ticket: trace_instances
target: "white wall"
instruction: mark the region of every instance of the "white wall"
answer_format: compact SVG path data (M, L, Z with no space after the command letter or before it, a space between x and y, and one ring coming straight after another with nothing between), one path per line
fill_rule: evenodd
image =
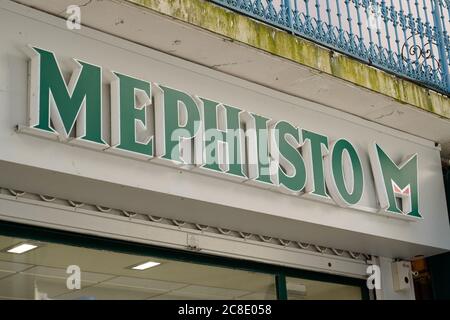
M415 300L415 296L413 282L411 277L411 279L409 288L403 289L405 290L395 291L393 285L393 280L392 265L393 259L382 257L376 259L381 271L381 286L380 290L376 290L376 300Z

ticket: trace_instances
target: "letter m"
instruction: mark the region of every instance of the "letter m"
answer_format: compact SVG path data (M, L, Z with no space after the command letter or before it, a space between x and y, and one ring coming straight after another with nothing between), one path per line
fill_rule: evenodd
M422 218L419 209L418 171L418 164L417 153L407 158L398 165L386 154L378 144L374 143L369 150L370 160L374 177L376 190L381 208L387 212L401 214L418 218Z
M30 68L30 100L28 120L28 126L41 132L59 136L65 140L72 136L77 140L104 145L105 143L102 139L102 119L101 115L102 97L102 73L101 68L78 60L72 60L75 64L75 69L67 85L58 63L53 53L33 46ZM76 123L76 131L71 133Z

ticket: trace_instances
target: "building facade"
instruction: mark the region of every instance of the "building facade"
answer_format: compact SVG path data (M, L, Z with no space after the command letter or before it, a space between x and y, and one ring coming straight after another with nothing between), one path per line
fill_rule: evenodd
M444 262L432 263L450 251L450 227L441 161L450 155L450 119L448 63L448 16L443 3L424 0L411 25L404 22L409 13L400 4L372 1L347 1L341 5L295 1L74 1L3 0L0 4L0 69L0 140L0 297L6 299L416 299L417 273L410 264L427 257L434 283L446 278Z

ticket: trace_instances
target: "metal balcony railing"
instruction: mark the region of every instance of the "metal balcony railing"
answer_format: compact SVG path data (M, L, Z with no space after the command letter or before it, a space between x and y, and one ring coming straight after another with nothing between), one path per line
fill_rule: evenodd
M450 46L449 36L450 26L450 0L390 0L386 1L374 0L211 0L212 2L269 24L356 58L376 67L411 80L447 95L450 95L450 81L449 68Z

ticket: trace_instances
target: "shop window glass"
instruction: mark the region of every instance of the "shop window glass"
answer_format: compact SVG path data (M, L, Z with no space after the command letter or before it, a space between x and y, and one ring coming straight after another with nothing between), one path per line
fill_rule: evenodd
M52 243L29 241L22 239L0 236L0 299L79 299L90 300L113 299L254 299L276 299L275 279L273 275L173 260L147 256L127 254ZM81 270L81 289L72 289L76 284L75 280L77 267ZM67 273L68 266L73 266L71 273Z
M359 286L355 286L326 282L310 280L298 278L286 277L286 285L288 297L288 300L362 300L361 289Z

